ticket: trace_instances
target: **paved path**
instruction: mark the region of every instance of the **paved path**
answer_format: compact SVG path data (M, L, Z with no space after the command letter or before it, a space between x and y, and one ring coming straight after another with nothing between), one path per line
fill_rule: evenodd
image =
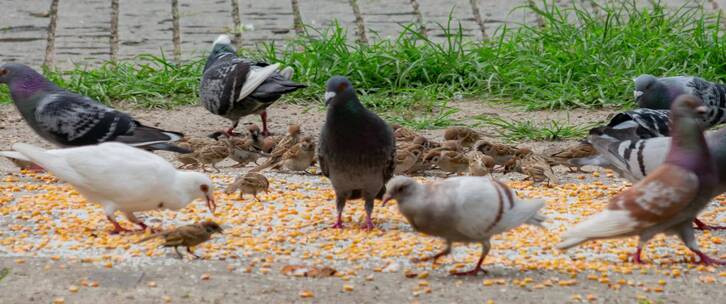
M106 0L60 0L56 58L59 67L66 68L76 63L97 63L109 59L109 39L110 1ZM30 14L47 11L50 1L28 0L9 0L2 3L4 13L0 21L0 62L14 61L39 66L43 59L48 18L36 17ZM129 58L141 53L159 54L161 48L167 56L171 56L171 30L170 1L123 0L120 6L120 58ZM180 4L183 56L187 58L203 53L217 34L227 31L232 27L229 0L181 0ZM290 0L268 0L264 1L240 0L242 22L253 28L244 34L244 45L251 46L262 41L281 41L293 37ZM400 24L411 22L414 18L409 0L360 0L360 4L369 32L376 32L383 36L396 35L401 29ZM465 35L478 38L479 32L472 16L469 1L465 0L444 1L440 0L419 0L424 17L434 37L441 37L441 31L435 28L437 23L445 24L451 11L456 22L461 22ZM344 27L352 29L353 16L347 0L300 0L304 22L315 26L328 25L337 19ZM535 20L521 11L511 11L527 2L522 0L510 1L481 0L480 8L491 30L504 23L515 24ZM667 0L667 4L674 5L695 1ZM570 4L570 0L559 0L560 5ZM726 0L720 0L722 7L726 7Z

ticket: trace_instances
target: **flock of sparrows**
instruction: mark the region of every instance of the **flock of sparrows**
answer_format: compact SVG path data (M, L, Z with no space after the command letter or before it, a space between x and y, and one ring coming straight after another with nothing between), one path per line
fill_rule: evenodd
M617 116L606 126L594 129L588 141L553 155L541 155L529 149L489 141L480 133L468 128L456 127L445 130L443 142L435 142L399 125L392 126L361 104L351 83L345 77L335 76L328 80L324 97L327 108L326 119L316 143L313 136L303 136L299 125L290 125L286 135L271 137L266 125L266 108L283 95L306 86L290 81L293 70L237 57L228 37L222 34L214 43L200 83L200 101L210 112L229 118L233 123L232 128L214 133L208 138L184 138L183 134L145 126L126 114L100 104L87 97L61 89L27 66L10 64L0 66L0 83L6 83L19 112L38 135L64 148L48 150L20 143L0 155L36 164L75 187L86 199L101 204L116 233L126 231L114 218L114 211L120 211L132 222L146 230L146 225L134 216L134 212L158 209L179 210L198 198L204 198L211 213L215 212L214 185L206 174L179 170L166 160L146 150L167 150L179 153L177 159L183 167L200 166L204 171L229 157L240 167L255 163L254 168L236 178L224 191L254 195L269 189L269 181L260 172L269 168L305 172L315 161L335 192L337 219L332 228L343 228L342 216L347 200L364 199L366 215L364 229L373 229L374 200L397 201L398 209L415 230L446 239L446 250L429 258L434 260L451 252L452 242L477 242L482 244L482 254L475 269L457 274L476 275L489 251L491 237L524 224L541 225L547 219L539 212L545 205L543 199L522 200L507 186L489 175L498 164L506 172L518 171L535 181L559 182L551 167L560 165L579 170L581 166L604 155L591 136L638 136L655 125L658 132L673 136L665 159L642 180L612 199L607 209L578 224L563 234L560 248L568 248L589 240L637 235L641 240L633 260L639 264L641 247L657 233L675 233L705 264L723 264L700 251L695 241L692 223L713 197L721 193L719 170L704 137L705 121L714 120L708 99L687 90L664 102L668 107L669 130L662 130L662 121L645 119L643 112ZM189 248L209 239L213 233L223 232L215 222L203 222L151 235L164 238L164 246ZM405 175L420 173L433 168L458 175L424 185ZM241 134L235 130L240 118L250 114L261 114L263 129L247 124ZM645 98L657 83L649 82L635 98Z

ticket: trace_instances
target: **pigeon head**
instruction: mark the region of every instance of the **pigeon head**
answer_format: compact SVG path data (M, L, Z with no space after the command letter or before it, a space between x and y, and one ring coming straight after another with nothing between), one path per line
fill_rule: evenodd
M691 95L680 95L673 104L671 110L673 120L682 123L692 124L688 126L695 126L702 122L703 115L709 110L698 97ZM702 125L700 129L705 128Z
M418 189L421 185L413 179L409 177L403 176L396 176L389 181L386 186L386 191L383 197L383 202L384 206L388 201L395 199L400 206L406 203L410 197L416 194Z
M206 175L201 173L188 171L178 171L177 173L175 189L180 197L185 198L183 203L188 203L196 199L205 199L208 207L211 213L215 213L216 205L213 192L214 192L214 186L210 178Z
M211 234L216 233L223 233L223 229L220 225L213 221L209 220L202 223L200 224L203 226L207 233Z
M217 61L222 55L227 54L235 54L235 51L231 44L231 40L229 36L224 34L219 36L215 40L212 45L212 50L210 54L207 59L207 62L203 70L205 71Z
M13 99L16 103L30 97L39 91L54 88L56 87L43 76L28 66L20 64L9 63L7 64L0 65L0 83L4 83L9 86L11 95Z
M703 134L704 127L703 117L707 110L707 108L699 98L691 95L680 95L674 102L671 108L672 132L672 142L670 151L665 161L691 170L695 172L704 173L711 169L708 165L712 164Z
M659 109L669 109L671 100L667 95L667 87L659 79L651 75L645 74L634 79L635 85L634 97L640 108Z
M352 85L346 77L340 76L334 76L330 79L329 79L326 85L326 91L324 97L326 106L333 104L333 105L342 104L352 100L357 100L354 89L353 89Z

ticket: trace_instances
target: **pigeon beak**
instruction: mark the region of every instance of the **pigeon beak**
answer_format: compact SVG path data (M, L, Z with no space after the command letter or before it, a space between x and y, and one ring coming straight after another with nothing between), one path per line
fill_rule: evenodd
M387 203L393 199L392 197L387 194L386 193L383 197L382 206L385 207Z
M206 199L207 205L211 213L214 214L216 209L216 203L213 197L210 193L206 193Z
M697 113L701 115L705 114L708 110L709 109L705 106L700 106L695 109Z
M328 106L331 101L336 95L336 93L335 92L327 91L324 95L325 105Z
M642 91L636 91L638 90L634 91L634 96L636 100L645 93Z

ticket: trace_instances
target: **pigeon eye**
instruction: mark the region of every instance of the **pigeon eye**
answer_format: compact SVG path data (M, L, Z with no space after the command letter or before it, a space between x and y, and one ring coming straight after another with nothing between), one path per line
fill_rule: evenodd
M209 186L205 184L203 184L200 186L200 190L205 193L209 191Z
M6 76L4 75L8 74L8 70L6 69L0 69L0 76Z

